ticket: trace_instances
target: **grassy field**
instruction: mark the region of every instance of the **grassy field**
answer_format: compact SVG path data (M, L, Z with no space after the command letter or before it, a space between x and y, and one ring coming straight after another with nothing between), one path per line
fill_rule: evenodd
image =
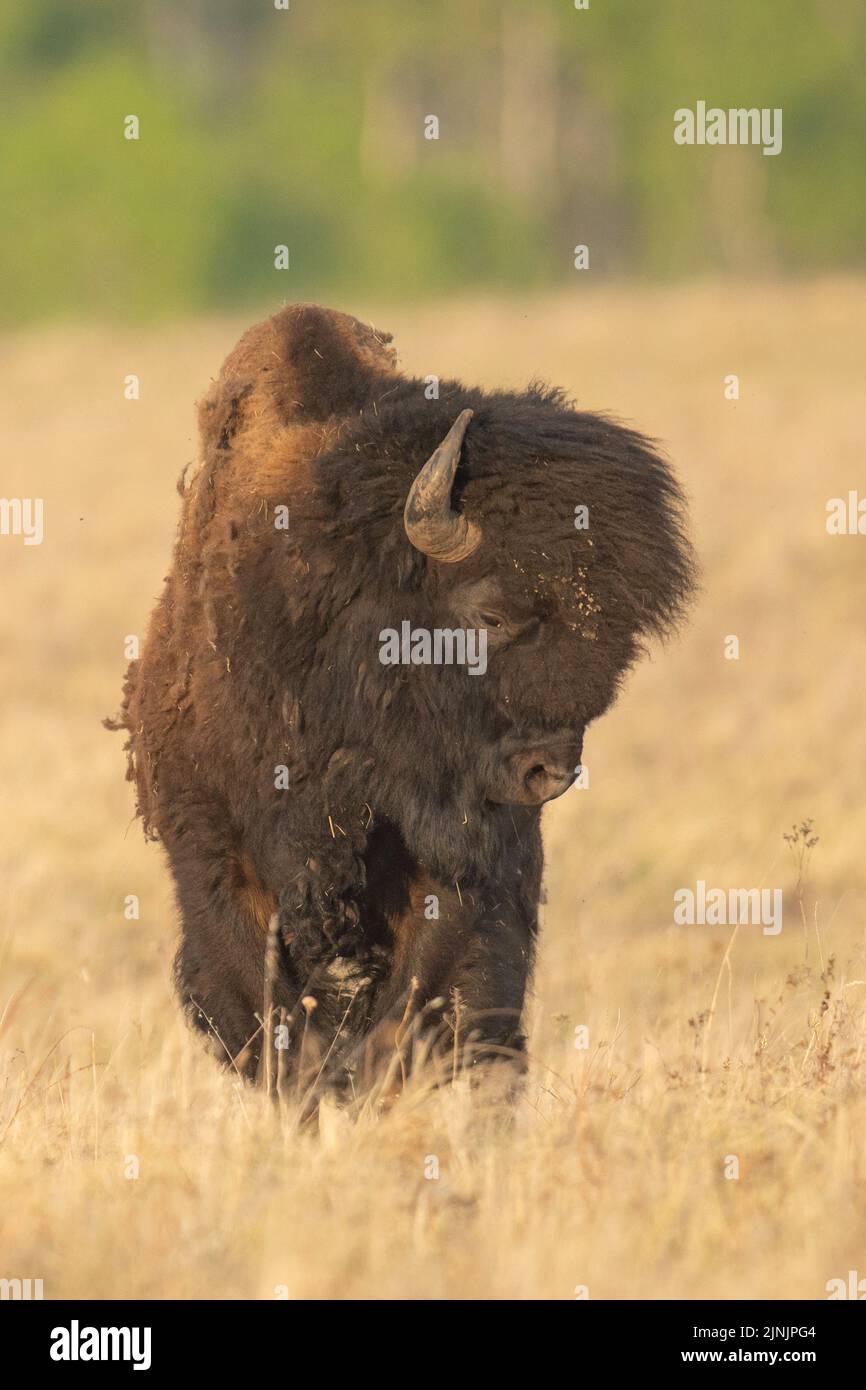
M167 564L178 508L174 481L194 452L193 404L244 324L212 320L155 329L63 328L11 335L0 343L6 411L2 494L45 498L45 543L0 537L2 696L2 904L0 920L0 1278L43 1278L45 1297L572 1299L585 1286L591 1298L824 1298L828 1279L866 1272L866 846L864 675L866 538L827 536L825 502L864 485L862 365L866 351L866 282L827 281L811 284L576 292L569 298L454 303L421 309L342 305L393 331L407 368L520 386L535 374L566 386L585 408L607 408L665 441L691 496L705 587L686 634L642 667L584 749L591 782L547 810L548 890L532 1009L530 1080L511 1120L496 1097L414 1087L385 1114L323 1111L319 1132L297 1132L290 1103L279 1113L217 1069L182 1023L168 983L177 925L160 848L144 844L124 779L121 741L99 725L117 707L127 634L141 634ZM673 925L673 893L702 879L710 886L784 889L783 930ZM782 835L807 817L821 839L804 862ZM123 378L140 376L141 400L124 400ZM739 375L740 400L725 399L724 377ZM123 917L129 894L140 898L140 920ZM739 660L725 659L725 638L739 638Z

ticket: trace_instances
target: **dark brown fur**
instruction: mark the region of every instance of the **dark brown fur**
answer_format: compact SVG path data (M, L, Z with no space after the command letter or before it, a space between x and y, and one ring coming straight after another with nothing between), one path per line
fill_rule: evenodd
M456 1023L477 1042L476 1056L519 1050L526 987L533 960L542 869L538 806L497 804L491 797L509 749L556 737L566 728L577 757L583 729L608 707L645 634L664 632L677 619L690 589L692 566L676 483L646 439L606 418L577 412L554 390L492 394L444 380L437 400L426 400L423 383L399 374L388 339L341 313L293 305L245 334L199 406L199 468L183 488L183 510L173 564L140 658L128 670L121 718L144 829L164 842L177 888L184 933L176 964L179 992L193 1020L216 1039L219 1053L253 1072L260 1062L268 921L276 914L279 932L272 990L274 1007L285 1011L295 1060L308 1011L304 1065L338 1079L376 1068L402 1042ZM484 541L474 555L454 566L431 561L409 545L402 512L413 478L465 406L474 410L454 489L453 504L482 525ZM482 677L457 667L381 665L378 639L382 628L472 626L490 605L506 616L490 637L489 668ZM576 505L590 506L590 530L574 529ZM275 768L289 768L290 790L275 788ZM289 507L289 531L274 527L280 506Z

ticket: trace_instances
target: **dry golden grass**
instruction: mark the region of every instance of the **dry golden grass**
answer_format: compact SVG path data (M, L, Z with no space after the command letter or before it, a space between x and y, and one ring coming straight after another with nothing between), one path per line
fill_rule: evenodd
M579 1284L594 1298L823 1297L827 1279L866 1268L864 856L864 538L826 536L824 502L863 481L862 359L866 345L866 284L844 280L803 285L594 291L538 301L485 301L414 310L348 305L394 331L408 368L521 386L535 374L566 385L589 408L609 408L666 441L692 496L706 589L683 640L639 669L617 707L588 737L589 791L573 791L547 813L548 894L532 1013L530 1080L512 1118L494 1096L414 1087L390 1110L354 1121L328 1108L317 1133L296 1131L290 1104L280 1114L216 1069L181 1023L168 981L176 924L161 851L143 843L123 774L121 743L98 724L117 705L125 634L140 633L166 567L177 511L174 480L194 451L192 403L243 325L209 321L160 330L66 329L19 334L3 342L5 494L45 497L47 538L40 548L0 538L2 679L3 885L0 943L0 1277L43 1277L46 1297L84 1297L327 1298L572 1298ZM783 932L672 925L672 892L701 878L710 884L785 888ZM809 815L820 835L803 887L781 833ZM141 401L123 400L122 378L141 375ZM740 375L740 402L723 399L723 376ZM739 635L740 661L723 659L725 635ZM123 900L140 896L141 921L124 920ZM589 1050L574 1049L576 1025L589 1027ZM739 1157L740 1179L724 1178L726 1155ZM439 1180L424 1176L428 1156L439 1158Z

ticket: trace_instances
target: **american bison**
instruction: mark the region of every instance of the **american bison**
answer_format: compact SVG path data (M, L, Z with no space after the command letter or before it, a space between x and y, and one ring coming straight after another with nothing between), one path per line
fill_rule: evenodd
M644 437L604 416L576 411L560 391L536 385L523 392L488 392L445 379L438 386L400 374L389 336L335 311L303 304L286 308L244 334L199 406L200 455L194 476L180 482L183 506L174 560L139 659L128 667L121 718L144 830L166 846L183 920L175 977L185 1007L225 1061L251 1077L279 1068L335 1084L362 1084L391 1059L447 1047L464 1061L521 1054L524 1002L534 954L542 876L541 807L575 780L586 727L608 709L645 636L669 631L683 611L694 576L681 493L668 467Z

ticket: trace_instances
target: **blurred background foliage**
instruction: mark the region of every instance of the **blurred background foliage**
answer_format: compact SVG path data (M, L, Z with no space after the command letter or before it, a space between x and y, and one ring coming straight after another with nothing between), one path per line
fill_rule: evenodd
M866 8L861 0L595 0L582 12L569 0L289 0L288 10L257 0L0 0L0 70L4 111L0 141L0 316L9 322L77 314L128 318L279 300L369 293L416 297L465 289L540 287L574 282L573 247L589 244L592 275L671 278L700 273L797 273L862 265L866 199L863 163L866 128ZM712 106L783 107L783 153L765 158L758 147L680 147L673 142L673 111L702 99ZM273 268L277 244L290 247L290 272ZM140 119L140 140L124 139L124 117ZM440 119L440 139L423 138L427 115Z

